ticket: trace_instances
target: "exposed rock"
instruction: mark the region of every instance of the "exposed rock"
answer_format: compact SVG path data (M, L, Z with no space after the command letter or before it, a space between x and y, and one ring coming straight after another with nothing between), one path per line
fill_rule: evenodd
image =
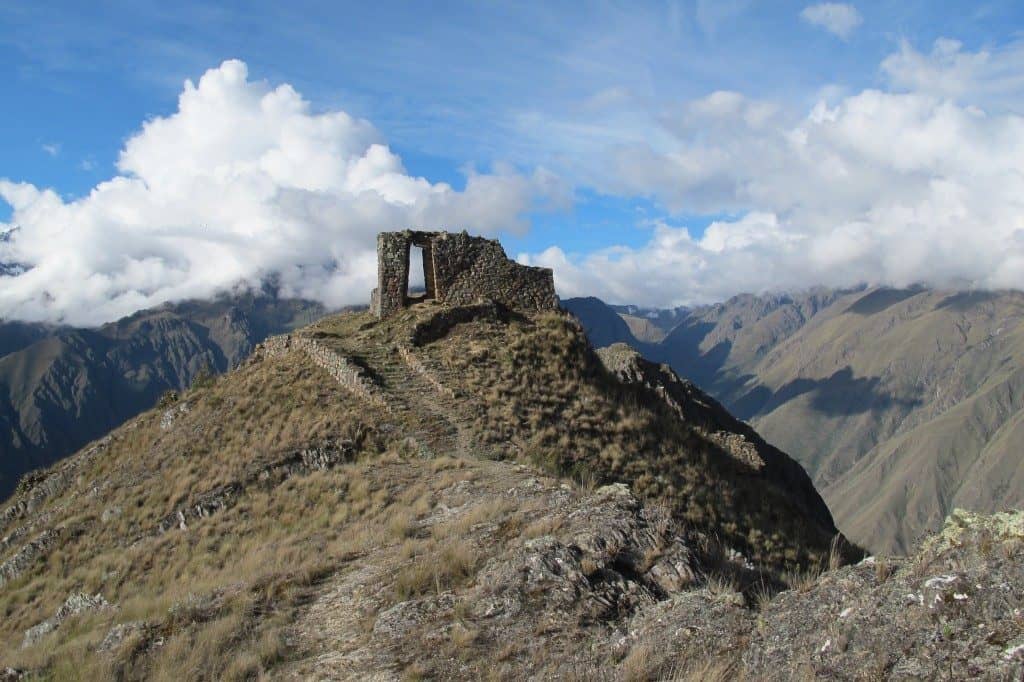
M37 558L49 550L57 541L63 533L63 528L45 530L34 539L25 545L16 553L0 565L0 587L20 576L25 571L34 563Z
M105 508L101 516L101 520L103 523L107 523L121 516L122 512L122 508L117 505Z
M171 428L179 415L187 414L190 408L187 402L180 402L165 410L161 418L160 427L163 430L167 430Z
M940 532L929 538L924 545L924 551L928 552L939 553L953 549L979 535L984 536L987 542L1020 544L1024 539L1024 512L998 512L991 515L981 514L958 508L950 514Z
M173 512L165 517L158 525L159 532L164 532L176 527L183 531L189 529L187 524L190 519L197 519L209 516L230 506L242 491L242 486L236 482L217 487L198 496L192 503Z
M46 620L32 627L25 631L22 648L26 648L35 644L46 635L56 629L57 625L53 620Z
M138 633L144 632L148 624L144 621L128 621L130 622L116 624L109 630L97 648L97 651L104 652L112 651L120 647L123 642Z
M114 608L100 593L92 596L82 593L75 593L70 595L52 617L28 629L25 633L22 647L27 648L37 643L44 637L58 628L68 618L89 611L106 610Z

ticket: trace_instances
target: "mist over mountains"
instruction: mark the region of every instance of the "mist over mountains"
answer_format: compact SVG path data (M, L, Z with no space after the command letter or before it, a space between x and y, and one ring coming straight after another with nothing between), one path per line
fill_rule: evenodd
M1024 404L1024 294L1016 291L995 292L872 288L852 290L820 289L797 295L737 296L723 303L676 312L676 322L620 306L619 312L595 299L571 299L562 303L580 317L596 342L626 341L649 357L666 363L723 402L736 416L751 423L769 442L795 457L811 474L844 532L873 551L906 552L923 532L935 530L955 506L990 511L1024 504L1024 461L1018 449Z

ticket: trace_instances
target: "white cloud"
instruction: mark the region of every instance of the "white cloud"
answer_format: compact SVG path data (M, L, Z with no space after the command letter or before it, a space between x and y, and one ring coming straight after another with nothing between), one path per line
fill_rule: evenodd
M863 21L862 17L858 11L853 5L842 3L819 3L805 8L800 15L803 20L809 23L820 27L844 40L848 39L851 34Z
M887 57L880 65L895 89L926 93L979 105L1020 110L1024 91L1024 41L1018 41L996 50L984 49L974 52L964 51L961 42L948 38L940 38L934 42L930 53L921 53L905 40L900 44L900 51Z
M1024 117L1011 111L988 111L970 102L970 88L960 90L968 101L956 101L925 86L907 92L866 91L829 97L798 116L736 93L713 93L661 117L658 140L608 148L603 190L624 196L649 195L676 213L728 213L739 217L715 222L697 239L682 225L659 224L646 245L634 248L617 247L587 254L567 254L555 248L523 259L553 267L561 295L596 295L617 302L664 306L709 302L743 292L807 288L816 285L847 286L861 283L959 285L966 283L985 288L1024 287ZM961 59L949 61L943 49L924 58L920 71L935 76L920 83L954 82L964 63L981 64L970 84L995 77L993 62L955 48Z
M56 157L60 152L62 146L58 143L45 143L41 145L42 150L48 155L52 157Z
M336 305L366 301L376 278L375 237L377 231L411 226L463 228L484 234L527 228L522 215L542 200L563 201L566 192L556 177L541 170L528 177L502 167L488 174L469 173L464 191L409 175L372 125L340 111L312 113L308 102L287 84L275 88L249 80L245 63L230 60L204 74L197 84L187 81L174 114L149 120L125 145L118 161L118 175L95 186L87 196L71 201L26 183L0 180L0 197L14 208L10 225L0 224L0 232L19 226L0 247L0 262L18 262L31 268L16 277L6 277L0 290L0 316L85 324L102 322L169 300L206 295L240 284L254 285L270 273L279 274L285 294L314 298Z

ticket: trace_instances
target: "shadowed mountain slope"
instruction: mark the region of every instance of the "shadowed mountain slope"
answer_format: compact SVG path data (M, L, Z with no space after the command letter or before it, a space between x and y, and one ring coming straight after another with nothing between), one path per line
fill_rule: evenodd
M770 442L797 458L807 469L835 513L838 524L858 542L878 551L908 551L924 532L933 531L956 505L987 512L1024 505L1024 458L1014 445L1021 420L1021 375L1024 368L1024 295L1019 292L966 292L877 288L853 291L820 290L794 296L739 296L725 303L693 309L661 343L637 345L650 358L663 361L722 401L735 415L748 421Z
M201 302L192 301L150 309L96 329L55 328L14 322L0 323L0 343L7 352L0 355L0 500L7 496L23 473L55 462L152 405L166 391L186 388L200 371L223 372L249 354L254 345L267 336L313 320L324 313L318 303L293 300L279 300L271 296L241 295Z

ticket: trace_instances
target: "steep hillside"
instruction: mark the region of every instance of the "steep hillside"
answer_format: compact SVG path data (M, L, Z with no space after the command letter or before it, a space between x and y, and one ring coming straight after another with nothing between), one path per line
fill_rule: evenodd
M853 679L876 672L917 675L990 673L995 679L1020 674L1024 623L1013 610L1023 596L1019 564L1024 546L1020 519L963 522L957 536L905 564L873 560L846 567L827 512L800 470L687 382L620 347L594 354L574 320L557 312L520 315L489 305L452 309L422 303L381 323L363 312L336 316L261 345L240 368L195 386L23 484L0 518L0 670L69 679L567 679L788 679L807 674Z
M575 314L583 324L585 332L592 345L597 348L611 345L615 343L623 342L634 346L638 345L638 339L634 337L631 327L624 318L595 297L569 299L561 302L563 308Z
M293 300L279 300L272 296L241 295L202 302L185 302L144 311L97 329L51 328L12 322L0 324L0 360L0 500L8 496L21 474L53 463L154 404L164 391L185 389L200 371L223 372L246 356L256 344L267 336L308 322L324 314L318 303Z
M719 305L695 309L659 344L638 344L647 357L669 362L678 372L710 392L739 417L748 421L770 442L793 455L807 468L835 513L838 524L858 542L878 551L908 551L925 531L934 531L955 506L991 511L1024 505L1024 458L1013 444L1022 417L1020 384L1024 365L1024 293L949 292L918 289L870 289L854 291L817 291L799 296L738 297Z
M54 331L51 326L43 324L0 320L0 357L20 350L45 337Z

